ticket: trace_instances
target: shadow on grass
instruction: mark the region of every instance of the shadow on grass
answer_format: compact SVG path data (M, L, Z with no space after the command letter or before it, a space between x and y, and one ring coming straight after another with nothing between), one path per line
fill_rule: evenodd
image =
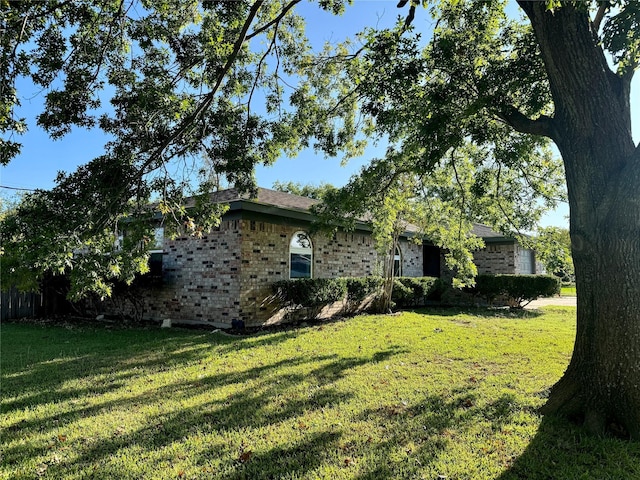
M0 414L48 403L60 403L86 394L101 395L122 387L128 379L139 374L143 369L153 373L171 370L175 366L196 362L207 356L213 346L220 355L248 348L267 345L274 346L289 339L293 334L285 332L276 333L256 342L245 339L199 332L175 330L170 331L91 328L69 329L53 326L43 327L21 324L4 324L3 328L2 361L1 381L4 399L16 397L12 400L0 400ZM99 381L89 388L79 389L64 386L86 377L98 377Z
M89 468L93 465L104 464L106 460L132 445L144 446L145 451L157 451L188 438L213 434L216 439L230 431L254 430L290 421L295 429L294 419L308 411L335 407L349 400L353 395L333 386L333 382L342 376L349 370L368 363L381 361L395 354L395 350L391 349L368 358L340 358L333 355L288 359L238 373L211 375L198 380L172 384L149 393L107 403L82 411L74 411L56 418L54 430L59 431L61 426L75 418L95 415L101 410L109 410L116 407L136 410L141 405L155 404L173 395L192 397L208 393L215 397L216 390L230 384L245 386L231 395L214 399L203 404L159 414L150 418L146 426L128 432L116 430L110 436L82 449L73 461L48 466L47 473L54 478L62 476L71 468ZM321 462L321 452L331 447L341 435L338 431L324 431L312 435L298 444L276 448L252 457L250 465L227 455L221 469L226 472L223 478L270 478L263 473L257 476L257 472L271 471L275 474L293 470L301 474L314 468ZM307 373L274 376L282 366L292 367L325 363ZM5 449L5 459L10 460L28 454L28 448ZM313 377L313 390L294 393L298 384ZM37 429L37 424L22 425L21 434L28 434L28 428Z
M6 467L18 469L33 455L48 447L19 439L42 438L55 440L68 425L86 418L109 418L110 411L127 411L135 424L119 427L116 418L103 426L106 434L74 443L74 457L46 465L47 477L63 478L71 471L89 471L97 465L109 469L110 457L119 455L132 445L139 446L146 452L157 452L185 440L205 436L218 441L232 431L254 430L290 421L295 429L296 418L309 411L336 407L349 400L353 393L335 385L349 370L368 364L382 362L403 351L394 345L366 356L341 357L336 354L300 356L273 359L263 358L258 366L234 367L232 371L193 375L181 382L179 377L163 377L168 383L134 391L129 388L130 382L181 366L199 365L213 354L217 356L256 346L276 346L293 335L290 331L257 338L231 338L199 333L161 332L143 333L132 331L104 336L104 332L71 332L49 327L46 342L35 354L14 361L6 371L3 367L3 412L8 413L45 407L40 415L20 420L20 414L14 416L13 424L4 421L3 461ZM225 455L221 468L226 472L224 478L266 478L255 473L293 471L302 474L315 468L322 460L321 452L334 449L341 431L331 429L314 433L292 445L281 446L255 454L249 463L238 460L238 455ZM9 338L12 332L3 331L3 339L15 355L24 345L33 345L27 339ZM186 400L188 407L152 410L167 398ZM27 474L16 474L15 478L33 478L34 471ZM139 418L145 418L145 425L136 424ZM222 389L231 385L230 394Z
M634 480L640 478L640 442L634 442L613 438L600 438L587 434L585 430L562 418L551 416L543 418L537 433L524 452L512 462L510 467L497 480L588 479Z
M289 478L300 478L323 464L326 460L325 452L339 448L340 432L324 432L314 434L290 445L277 447L263 453L252 456L249 462L243 463L236 462L235 471L225 476L225 480L266 479L274 479L281 478L285 475Z
M458 435L462 435L482 414L479 410L470 407L470 400L475 398L474 386L458 390L447 398L440 395L431 395L410 406L401 402L362 412L360 420L378 423L384 430L384 439L369 446L370 451L368 457L372 458L355 478L362 480L375 480L387 478L398 478L398 473L402 472L402 478L425 478L422 472L437 460L447 450Z
M501 307L472 307L442 306L440 307L423 307L407 310L419 314L443 317L449 317L463 315L470 315L488 318L521 319L533 319L545 315L541 310L513 309Z

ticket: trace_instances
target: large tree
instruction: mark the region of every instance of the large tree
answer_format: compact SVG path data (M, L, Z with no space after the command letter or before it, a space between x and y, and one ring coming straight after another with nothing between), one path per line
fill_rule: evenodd
M604 2L518 1L527 22L507 17L503 1L439 0L431 9L438 21L428 44L415 35L417 2L399 1L407 16L394 30L363 32L357 51L344 44L315 57L308 49L293 7L297 2L258 1L100 0L73 2L51 0L47 2L0 1L3 31L0 94L0 127L5 135L0 146L2 163L19 153L18 135L26 125L13 111L18 98L15 79L26 75L47 91L47 105L38 122L55 137L65 134L73 125L98 125L114 138L103 155L71 175L61 176L57 189L27 197L10 222L3 222L3 273L20 272L33 277L47 269L85 273L86 278L120 274L128 278L144 262L128 260L111 246L122 216L145 213L148 199L159 195L158 208L197 232L199 226L177 207L184 185L165 174L174 160L207 155L231 181L250 187L252 165L307 144L315 136L317 147L328 153L357 153L362 145L359 133L384 135L411 165L403 164L402 173L428 174L449 155L470 142L485 150L491 167L480 163L474 193L497 202L505 170L520 171L524 182L544 196L545 165L538 154L548 138L558 146L564 164L571 216L570 227L578 296L578 326L573 358L564 376L552 390L545 411L582 417L590 429L601 433L610 421L624 426L633 438L640 438L640 153L631 135L630 86L640 50L640 4L634 1ZM283 106L283 84L297 73L308 79L291 95L292 114L278 108ZM98 91L107 85L112 105L100 112ZM322 7L338 12L344 1L321 0ZM257 117L250 107L263 100L267 116ZM94 281L78 289L95 288L109 290ZM134 260L141 241L130 242Z
M608 5L604 3L593 21L584 5L567 5L552 11L535 2L519 2L531 23L545 68L554 105L552 116L541 116L535 119L523 118L515 111L504 114L505 120L518 131L550 137L560 149L565 167L570 209L570 228L578 298L578 320L576 341L571 362L563 377L552 391L544 411L583 415L589 429L601 432L611 420L625 426L634 438L640 438L640 148L634 145L631 128L630 82L639 60L640 34L640 5L634 1L622 4L619 13L610 17L603 29L599 28L600 12L605 12ZM615 55L618 65L617 72L611 71L603 50L603 42ZM598 34L604 30L604 39Z
M550 140L558 147L564 164L570 211L570 230L578 296L576 341L571 362L562 379L552 388L544 413L558 412L581 419L590 430L602 433L611 422L624 426L632 437L640 439L640 149L632 140L630 100L631 79L640 59L640 3L632 2L592 2L518 1L528 23L506 16L504 2L442 1L431 9L437 21L431 40L425 45L413 30L417 5L412 3L406 19L394 30L364 32L364 45L349 61L341 78L329 81L340 86L340 103L358 102L370 132L387 135L397 149L413 154L412 170L423 173L436 171L440 162L450 152L469 142L483 147L496 159L493 178L499 181L503 168L519 168L526 182L537 175L528 168L532 152ZM322 72L344 63L347 56L339 51L326 53L312 64L317 71L306 87L311 93L294 99L298 104L312 103L325 87Z

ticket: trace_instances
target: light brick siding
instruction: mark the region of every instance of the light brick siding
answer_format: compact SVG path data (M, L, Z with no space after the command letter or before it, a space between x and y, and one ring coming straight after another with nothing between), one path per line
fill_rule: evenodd
M316 235L311 237L314 242L314 278L324 278L370 276L376 272L377 255L372 238L367 232L339 232L332 238L325 235Z
M289 245L294 234L299 231L309 231L309 225L280 225L262 221L242 220L242 244L241 305L240 318L248 326L274 322L280 317L279 306L272 297L271 285L278 280L289 279ZM377 255L370 235L362 232L345 233L340 231L333 238L319 233L310 235L313 247L312 274L314 278L329 278L351 276L368 276L374 273Z
M511 274L515 273L516 263L516 244L513 242L505 243L487 243L483 249L474 252L474 263L477 265L478 273L501 274Z
M250 220L242 220L242 240L241 244L242 270L238 285L241 292L240 297L241 306L238 319L243 321L246 326L260 325L278 312L279 306L272 297L271 283L289 278L289 245L292 235L302 228L291 226L274 224Z
M143 318L157 321L168 319L178 322L190 321L205 322L218 327L231 327L237 321L247 326L255 326L274 322L281 318L280 306L272 296L271 284L279 280L289 279L289 246L293 235L299 231L309 232L309 223L278 220L282 223L238 218L221 222L220 230L211 232L202 238L180 237L173 240L164 239L162 286L141 288L101 304L98 309L103 313L134 315L135 311L144 311ZM362 231L339 232L333 237L317 233L310 236L313 246L313 278L325 278L374 275L377 271L378 257L370 234ZM422 276L422 246L403 240L401 246L404 276Z
M423 246L414 242L405 239L401 239L399 247L401 252L402 268L402 276L411 277L419 277L423 276Z
M231 325L232 320L239 318L240 309L241 243L241 222L237 220L223 221L218 231L213 231L201 238L181 237L174 240L165 239L163 262L164 295L173 296L169 309L165 301L160 307L163 311L158 312L172 319L205 321L227 325ZM154 313L153 318L159 318Z
M142 312L142 318L150 320L162 320L207 322L220 327L231 327L233 320L240 319L240 303L241 243L240 220L222 221L219 231L213 231L201 238L181 237L172 240L165 237L164 244L162 285L147 287L141 286L130 290L123 294L118 294L97 306L98 312L114 315L129 315L134 317Z
M284 318L284 312L272 294L271 285L276 281L289 279L290 243L294 234L299 231L310 232L310 224L304 220L296 220L279 215L256 215L237 212L223 221L218 231L213 231L201 238L181 237L173 240L165 239L164 244L162 286L140 287L101 304L98 309L104 313L133 315L144 311L144 318L158 321L169 319L178 322L190 321L205 322L218 327L254 326L278 322ZM323 278L369 276L380 272L378 258L371 235L367 231L357 230L349 233L341 232L332 237L318 233L310 235L313 247L312 274L313 278ZM479 273L514 273L517 259L515 242L490 243L474 255ZM403 276L423 276L423 246L403 238L400 242ZM327 315L341 305L335 305L325 310ZM446 277L446 267L443 259L441 269Z
M474 252L474 262L478 269L478 273L501 274L536 274L545 273L544 267L536 258L535 253L528 250L521 246L515 241L510 242L488 243L484 249ZM531 254L533 257L533 265L530 265L531 259Z

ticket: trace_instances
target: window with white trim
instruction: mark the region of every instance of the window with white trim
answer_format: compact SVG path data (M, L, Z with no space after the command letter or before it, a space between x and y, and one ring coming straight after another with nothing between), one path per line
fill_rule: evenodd
M394 257L393 267L394 271L394 277L398 277L402 276L402 260L400 248L396 246Z
M152 246L149 251L150 255L149 260L149 267L151 276L156 279L162 279L163 261L164 233L164 227L161 226L154 229L154 236L152 240Z
M312 278L313 245L308 234L299 230L293 236L290 243L290 279L303 278Z

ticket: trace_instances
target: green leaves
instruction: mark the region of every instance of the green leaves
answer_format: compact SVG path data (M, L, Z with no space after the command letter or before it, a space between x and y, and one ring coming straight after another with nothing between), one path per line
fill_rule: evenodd
M604 46L612 55L615 62L619 67L619 73L624 74L632 74L638 67L640 59L640 5L636 2L627 2L622 5L617 13L608 17L605 22L602 32L602 41Z
M548 273L555 275L566 281L570 281L574 276L574 269L571 251L571 243L569 230L556 227L547 227L538 230L538 234L534 241L536 252L543 263Z
M208 203L209 195L223 180L247 192L254 188L253 167L258 163L272 164L283 149L294 150L297 142L282 112L282 70L295 73L307 49L302 24L292 8L298 1L267 1L95 0L83 2L2 2L3 22L0 100L1 160L4 164L19 153L20 144L16 137L27 124L17 117L21 93L15 90L17 78L26 77L42 88L46 106L36 120L55 139L77 127L101 129L109 138L104 154L70 174L60 175L52 192L35 192L0 227L7 239L2 266L11 264L6 281L36 287L47 271L71 275L73 296L79 297L93 290L102 296L110 294L110 281L116 278L130 283L136 273L145 272L149 230L157 220L163 222L170 234L186 227L186 234L201 235L217 225L225 208ZM127 230L125 242L116 249L113 242L123 228ZM162 204L162 219L156 219L152 203ZM195 197L188 212L184 207L188 197ZM333 8L339 8L342 2L333 2Z

